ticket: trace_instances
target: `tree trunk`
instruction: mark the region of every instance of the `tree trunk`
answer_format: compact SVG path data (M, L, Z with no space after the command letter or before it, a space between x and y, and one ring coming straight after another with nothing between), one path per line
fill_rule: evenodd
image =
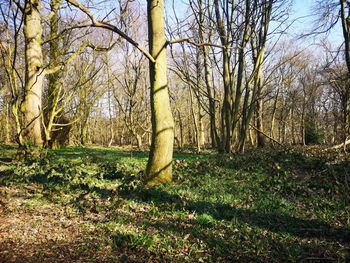
M6 99L5 101L5 137L4 142L5 144L9 144L10 142L10 104Z
M138 134L136 134L137 146L138 149L141 149L142 147L142 136Z
M277 103L279 98L280 86L281 85L278 85L276 95L274 100L272 112L271 117L270 135L270 137L274 138L275 136L274 132L275 126L275 119L277 107Z
M199 114L199 121L200 137L200 145L203 146L205 145L205 129L203 120L204 116L203 116L200 111Z
M192 115L195 132L195 140L197 148L197 153L199 153L201 152L200 135L197 118L196 113L194 108L194 104L193 99L194 101L192 87L189 88L190 94L190 99L191 109L191 113Z
M224 94L223 103L221 111L222 116L221 117L221 143L219 151L222 152L231 152L231 132L232 116L231 112L232 102L232 88L230 78L230 57L227 49L223 49L223 58L222 62L223 72L222 71L224 90ZM227 47L228 45L227 33L221 15L220 8L220 4L218 0L214 0L213 5L214 3L214 8L216 19L216 24L218 32L220 36L220 41L222 46Z
M301 121L300 134L301 132L301 144L305 146L306 145L305 138L305 113L306 105L306 101L305 97L306 97L305 91L304 90L303 102L302 106Z
M113 122L112 105L111 99L112 95L111 88L111 83L108 83L108 104L109 122L109 128L110 134L109 138L108 147L111 147L113 143L114 139L114 131ZM110 77L109 66L108 64L107 67L108 81L110 81Z
M257 130L258 128L257 135L257 146L262 148L264 147L266 143L265 140L265 136L261 133L264 132L263 123L263 101L264 100L260 99L259 100L257 103L257 111L256 109L257 115Z
M148 162L146 172L145 182L147 187L162 183L168 183L172 181L172 162L173 152L174 130L174 123L170 105L170 100L168 92L167 79L167 61L166 44L164 14L164 0L148 0L148 23L149 45L150 52L156 62L150 62L150 82L151 88L150 92L151 104L152 136L152 140Z
M42 145L41 128L41 121L42 87L44 74L43 69L42 47L41 45L42 41L41 37L43 29L42 29L40 12L39 11L41 7L41 0L29 0L25 1L24 18L25 54L25 85L24 98L21 105L21 111L23 115L22 124L22 141L20 143L25 152L25 155L29 154L38 157L38 148Z
M183 126L183 122L182 117L179 110L178 111L179 124L180 132L180 138L179 147L182 148L184 143L184 137Z
M49 74L47 79L48 81L48 86L47 103L45 111L44 109L45 131L45 140L44 147L50 147L51 143L50 143L52 135L52 130L55 118L59 111L56 110L59 99L59 94L60 82L59 84L60 72L54 72L56 73ZM49 51L50 59L50 67L54 67L58 66L60 54L59 50L58 27L58 12L60 4L62 0L51 0L50 5L51 9L50 28L50 53Z
M212 147L214 148L218 147L220 149L221 142L217 132L216 121L216 105L213 93L212 80L209 70L209 58L208 51L206 46L203 46L204 62L205 76L207 93L208 93L209 106L210 124L210 131Z
M295 104L294 106L294 102L292 102L291 110L290 112L291 128L292 141L292 145L295 145L296 144L295 127L294 111Z
M81 123L80 138L80 143L83 147L86 143L87 137L87 119L85 122L85 120Z

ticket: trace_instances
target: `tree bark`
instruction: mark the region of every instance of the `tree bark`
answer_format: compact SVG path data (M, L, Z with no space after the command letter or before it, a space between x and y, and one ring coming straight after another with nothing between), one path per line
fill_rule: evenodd
M41 45L42 41L41 37L43 29L42 29L40 12L41 4L41 0L28 0L25 2L24 15L24 25L25 47L25 83L24 98L21 105L21 111L23 115L22 124L22 141L20 146L25 149L25 154L38 155L37 148L42 145L41 128L41 121L42 87L44 74L43 69L42 47ZM28 149L33 147L33 150Z
M5 137L4 142L5 144L9 144L10 142L10 105L9 101L5 100Z
M208 94L209 105L210 125L210 129L211 141L212 147L220 149L221 142L217 132L216 121L216 105L214 96L213 81L210 73L209 56L208 47L203 45L202 48L204 66L204 70L207 94ZM204 28L203 21L204 17L203 13L202 0L199 0L199 37L201 42L203 43L205 42L204 37ZM209 42L210 40L211 33L209 33Z
M279 98L280 86L281 85L278 85L276 94L274 100L272 112L271 117L270 135L270 137L274 138L275 136L274 130L275 128L275 119L277 107L277 103Z
M262 148L264 147L266 143L265 141L265 137L262 133L264 132L263 121L263 100L261 99L259 99L257 103L257 108L256 112L257 118L257 146Z
M197 119L197 115L194 108L194 102L192 87L189 87L190 96L191 112L192 115L195 132L195 138L197 149L197 153L199 153L201 152L201 148L200 135L199 127Z
M45 127L44 126L45 134L45 140L44 147L50 147L51 143L52 131L54 120L57 114L56 107L58 102L59 90L59 80L60 74L57 72L48 75L48 86L47 103L46 108L44 111L44 115ZM60 57L59 50L58 27L58 11L61 1L62 0L51 0L50 5L52 15L50 19L50 49L49 53L50 59L50 67L55 67L58 65L59 55Z
M148 18L149 50L155 62L150 61L150 81L151 89L150 93L151 105L152 139L149 157L146 172L145 185L149 187L162 183L168 183L172 181L172 161L173 153L174 131L174 123L170 105L170 101L167 83L167 63L166 44L164 14L164 0L147 0Z

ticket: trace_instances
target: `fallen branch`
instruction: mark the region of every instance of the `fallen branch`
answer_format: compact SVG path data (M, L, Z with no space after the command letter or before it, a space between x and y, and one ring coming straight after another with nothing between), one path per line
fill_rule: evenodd
M253 129L257 131L272 141L283 147L284 147L286 146L282 144L265 133L260 130L256 127L250 124L248 125L253 128Z
M346 140L344 140L346 141L342 143L334 146L328 149L339 149L343 147L344 147L344 151L345 150L347 145L350 144L350 139L348 139L350 136L348 136Z

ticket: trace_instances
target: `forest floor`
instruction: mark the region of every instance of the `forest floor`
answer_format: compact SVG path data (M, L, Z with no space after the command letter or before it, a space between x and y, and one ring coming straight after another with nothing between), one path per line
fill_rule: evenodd
M50 152L47 158L40 161L22 164L8 163L15 150L12 146L1 146L0 151L0 262L350 262L350 157L340 153L321 151L318 147L294 148L287 151L280 149L250 149L245 155L207 153L199 155L188 152L176 153L174 163L174 184L144 190L140 182L147 159L147 152L118 148L67 148Z

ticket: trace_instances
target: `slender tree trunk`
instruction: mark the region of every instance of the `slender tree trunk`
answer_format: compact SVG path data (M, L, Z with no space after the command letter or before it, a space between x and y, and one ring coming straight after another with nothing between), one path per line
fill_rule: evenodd
M232 90L230 78L230 61L229 54L227 49L222 49L223 55L222 66L223 70L222 77L223 75L224 94L223 103L221 111L221 143L219 151L222 152L231 152L231 134L232 116L231 112L232 104ZM220 10L220 4L218 0L214 0L213 4L214 4L215 13L217 30L220 36L221 45L227 48L228 44L227 34Z
M224 151L228 153L231 152L231 125L232 121L231 110L232 105L231 102L231 88L229 64L229 58L228 54L226 50L224 50L223 53L223 67L224 89L224 98L222 110L222 116L223 114L222 121L222 147L221 151Z
M45 134L45 147L50 147L51 143L52 130L55 118L58 113L56 110L59 98L59 80L60 74L57 72L48 75L48 90L46 110L45 108L44 113L45 128L44 126ZM52 14L50 20L50 53L49 51L50 59L50 67L55 67L58 65L60 56L59 51L58 26L58 11L60 4L62 0L51 0L50 5Z
M25 53L25 83L24 98L21 105L21 110L23 118L22 121L22 141L21 145L25 152L25 155L29 154L37 157L39 153L38 148L42 146L41 127L41 118L42 112L41 108L42 102L42 89L44 73L42 51L42 40L41 38L43 29L42 29L40 12L41 4L41 0L25 0L24 19Z
M109 122L109 126L110 136L108 144L108 147L111 147L113 143L114 139L114 130L112 108L112 102L111 100L112 96L111 85L111 81L110 70L108 60L107 61L107 67L108 85L108 104Z
M250 4L248 0L245 0L245 14L244 29L243 36L238 54L238 64L237 81L235 97L233 112L232 133L234 133L239 119L239 114L241 102L242 95L243 81L244 73L246 65L245 64L246 47L248 43L251 36L250 35L249 25L250 21L249 17L250 15ZM248 123L242 123L242 128L245 130L240 133L243 135L243 145L246 138L245 138L247 131L249 127ZM250 83L246 83L247 93L244 99L246 104L249 97L249 93ZM243 108L243 115L249 115L247 111L248 111L247 103ZM243 118L245 122L248 118ZM242 144L241 140L238 144ZM240 148L244 147L244 146L240 146ZM240 135L240 140L242 137Z
M152 140L146 172L145 182L147 187L162 183L168 183L172 181L172 161L173 153L174 131L174 123L170 105L170 100L168 92L167 79L167 61L166 44L164 14L164 0L148 0L148 27L150 54L156 59L154 63L150 62L150 81L151 89L150 93L151 99Z
M4 111L5 115L5 134L4 143L6 144L10 143L10 104L8 100L6 98L5 101L5 107Z
M109 110L109 124L110 138L108 143L108 147L111 147L113 143L114 139L114 134L113 119L111 105L111 98L110 89L109 92L108 104Z
M286 134L287 128L286 130L287 126L286 128L287 124L287 120L286 119L288 118L284 118L282 121L282 143L285 143L286 141Z
M199 111L198 116L199 114L198 118L199 122L200 141L200 145L203 146L205 145L205 132L204 123L203 121L204 115L201 114L201 111Z
M190 94L191 112L194 126L195 132L195 138L197 149L197 153L199 153L201 152L200 137L200 133L198 125L197 116L197 115L194 108L194 104L193 100L194 100L192 88L191 87L189 88Z
M215 148L217 147L220 148L221 143L220 139L218 135L216 124L216 105L215 100L213 94L212 80L209 69L209 58L208 51L206 46L203 46L204 62L205 77L206 83L206 87L208 95L209 104L210 130L211 139L212 147Z
M249 136L251 143L252 146L255 146L256 144L256 138L254 132L254 130L250 129L249 130Z
M292 140L292 144L294 145L296 144L295 131L295 123L294 114L294 110L295 106L293 101L292 103L290 115L291 123L291 130Z
M134 135L136 139L137 144L137 148L140 149L142 148L142 136L136 133L134 133Z
M216 121L216 105L213 92L213 83L210 72L209 57L208 47L203 45L202 48L204 67L204 74L206 86L207 94L209 102L209 112L210 128L210 132L211 142L212 148L216 148L220 149L221 142L217 132ZM201 42L203 43L205 42L204 35L204 19L203 8L206 8L203 5L203 0L198 0L199 10L198 14L199 30L199 37ZM210 43L211 37L211 32L209 32L208 39ZM209 5L209 1L207 4Z
M256 112L257 120L257 130L258 128L257 135L257 146L262 148L263 147L265 146L266 142L265 137L263 134L264 130L263 121L263 100L261 99L259 99L257 103L257 108Z
M249 105L249 99L251 91L250 84L251 83L246 83L246 90L243 104L242 113L242 118L239 127L239 133L238 135L239 139L237 144L238 150L239 152L243 153L244 151L244 147L246 139L246 133L248 128L250 128L246 125L248 125Z
M275 124L275 119L277 107L278 98L279 98L280 87L278 86L276 95L274 101L271 117L270 135L270 137L275 138L275 132L274 134Z
M184 138L183 123L182 117L180 111L178 110L179 125L180 131L180 140L179 147L182 148L184 143Z
M302 145L306 145L305 138L305 99L304 99L302 107L301 122L300 132L301 134L301 141Z
M124 126L123 126L121 131L120 138L120 146L123 146L125 142L124 139L124 135L125 129L124 131Z

